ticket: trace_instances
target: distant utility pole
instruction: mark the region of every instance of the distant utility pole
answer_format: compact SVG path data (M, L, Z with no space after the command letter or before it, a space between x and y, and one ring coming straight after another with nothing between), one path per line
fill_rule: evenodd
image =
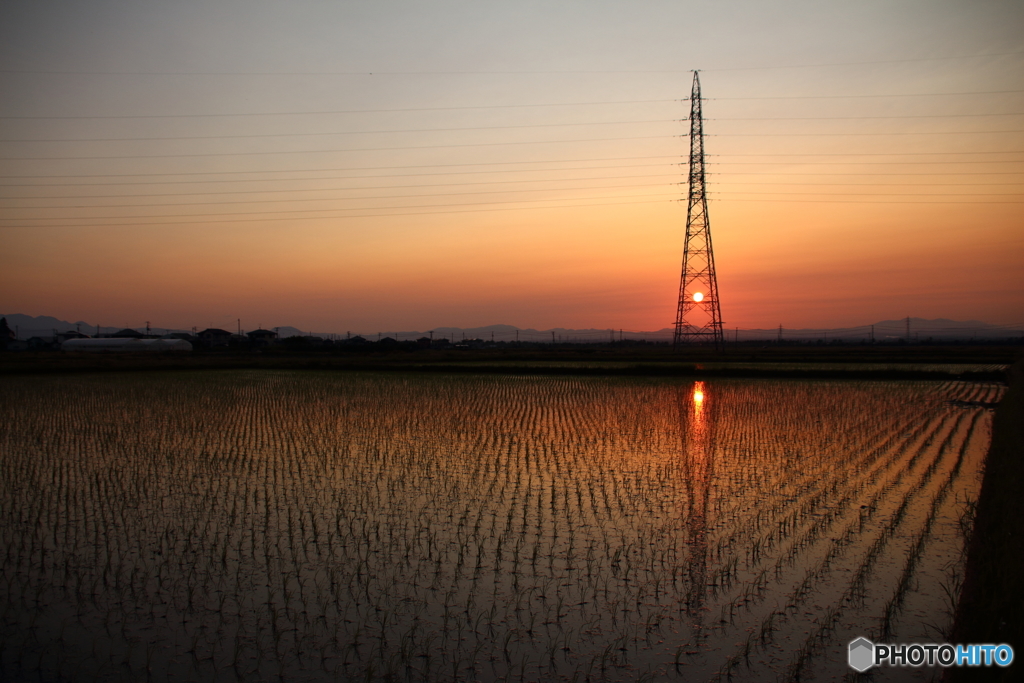
M556 343L555 342L555 333L556 332L552 331L552 344Z
M871 325L870 340L873 344L875 340L874 333L874 326L873 324Z
M516 341L518 344L519 340L519 331L517 328L516 333Z
M778 342L781 343L782 339L782 333L783 329L782 324L780 324L778 330Z
M906 322L906 340L908 344L909 344L911 340L910 335L910 316L908 315L905 322Z
M146 335L149 336L150 334L150 321L146 321Z
M432 329L429 333L431 342L433 339L433 335L434 331Z
M240 318L236 320L237 324L237 329L238 335L241 335L240 320Z
M684 344L711 343L718 349L724 345L723 329L708 214L701 90L698 72L694 71L690 102L690 142L687 215L682 268L673 341L673 347L677 349Z

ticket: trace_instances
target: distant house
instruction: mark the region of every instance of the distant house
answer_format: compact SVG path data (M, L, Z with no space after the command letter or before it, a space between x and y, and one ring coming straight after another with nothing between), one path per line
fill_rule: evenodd
M341 345L359 345L366 344L367 340L361 336L357 335L355 336L340 340L337 343Z
M208 348L217 347L226 347L230 345L233 333L217 328L208 328L198 333L196 337L199 344Z
M58 346L53 337L32 336L27 341L27 347L31 350L50 350L58 348Z
M257 329L245 334L254 346L266 346L275 343L278 337L277 333L271 330Z
M125 328L109 336L115 338L129 338L140 339L146 336L142 333L141 333L134 329L129 328Z

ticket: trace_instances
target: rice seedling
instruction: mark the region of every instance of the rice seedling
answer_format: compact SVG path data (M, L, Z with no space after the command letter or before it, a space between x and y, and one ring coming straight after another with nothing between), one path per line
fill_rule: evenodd
M707 382L696 402L692 384L655 380L493 376L417 377L240 371L193 374L12 378L0 391L0 405L10 418L0 426L0 678L90 680L235 678L239 680L657 680L674 677L754 680L829 669L840 657L829 645L866 620L903 633L901 605L928 603L916 583L929 580L939 556L959 553L972 520L949 507L975 495L988 411L946 401L992 402L999 388L961 383L734 381ZM937 602L935 623L948 618ZM757 658L771 647L779 656Z

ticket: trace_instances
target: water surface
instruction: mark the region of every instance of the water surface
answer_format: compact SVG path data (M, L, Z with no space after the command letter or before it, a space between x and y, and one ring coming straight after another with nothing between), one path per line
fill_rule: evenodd
M997 401L1000 387L966 383L726 380L700 382L559 377L423 376L232 371L219 372L8 378L0 392L0 528L0 678L32 680L588 680L831 679L846 676L845 644L858 635L893 641L941 641L958 575L969 501L977 495L991 412L970 403Z

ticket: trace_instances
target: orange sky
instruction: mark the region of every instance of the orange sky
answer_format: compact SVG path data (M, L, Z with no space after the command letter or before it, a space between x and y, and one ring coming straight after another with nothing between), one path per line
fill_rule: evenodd
M0 310L112 325L179 327L282 325L333 332L509 324L525 327L660 329L673 323L685 218L683 175L689 68L703 69L712 230L725 325L743 328L853 326L906 315L1012 323L1024 321L1022 201L1024 197L1024 56L1019 5L948 3L922 18L917 3L878 3L842 10L795 2L769 17L752 2L680 10L679 3L653 3L642 11L600 2L582 19L566 8L440 5L436 14L402 2L403 15L381 9L266 4L240 18L231 3L188 9L143 4L79 3L64 17L6 5L0 12L4 92L15 94L0 105ZM696 15L703 30L690 42L676 40Z

